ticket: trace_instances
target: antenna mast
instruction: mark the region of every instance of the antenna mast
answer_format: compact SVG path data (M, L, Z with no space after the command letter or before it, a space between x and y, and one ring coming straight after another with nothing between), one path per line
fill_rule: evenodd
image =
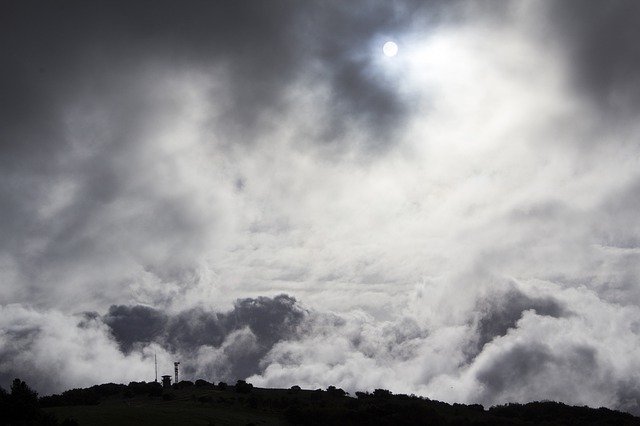
M157 356L155 352L154 353L155 372L155 380L156 384L158 382L157 377L158 379L157 370Z

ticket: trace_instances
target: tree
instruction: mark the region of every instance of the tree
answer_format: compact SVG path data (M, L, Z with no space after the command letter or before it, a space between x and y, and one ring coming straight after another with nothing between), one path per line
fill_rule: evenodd
M340 388L336 388L336 387L332 385L327 388L327 392L330 396L335 397L340 397L345 396L346 392L342 389Z
M40 412L38 401L37 392L33 391L25 382L17 378L15 378L11 386L11 393L9 397L9 401L10 405L9 410L9 417L13 419L15 424L34 424Z
M37 406L38 402L38 394L28 386L25 382L17 378L12 382L11 389L11 397L14 402L19 402L33 406Z
M10 405L9 400L9 395L4 388L0 387L0 413L8 413ZM4 420L0 418L0 425L4 425Z
M197 379L195 382L195 386L200 388L207 387L211 387L212 385L212 383L210 383L207 381L203 379Z
M377 398L384 398L386 399L391 397L392 393L391 391L384 389L375 389L373 393L373 396Z
M2 414L0 420L1 424L18 425L56 425L57 421L53 415L46 413L40 408L37 393L33 390L22 380L15 378L11 385L11 391L9 395L5 390L0 390L0 406Z
M148 395L152 397L161 397L163 392L163 389L161 384L156 382L153 382L148 384Z
M190 388L194 386L194 383L190 381L186 380L183 380L179 382L174 384L174 388L177 389L183 389Z
M292 387L291 385L289 392L287 393L299 393L301 391L301 387L297 385L293 385Z
M236 383L235 387L235 391L238 393L242 393L247 394L245 393L250 393L253 388L253 385L243 380L238 380Z

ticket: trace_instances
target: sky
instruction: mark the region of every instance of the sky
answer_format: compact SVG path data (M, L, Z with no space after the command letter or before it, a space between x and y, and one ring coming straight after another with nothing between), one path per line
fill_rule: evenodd
M640 3L633 1L337 1L82 1L40 2L8 0L0 9L0 386L19 376L42 394L106 382L152 381L156 353L160 374L172 374L173 361L180 361L182 378L232 382L243 378L260 387L339 387L351 392L379 388L451 402L491 404L547 400L640 413L640 126ZM397 43L398 55L387 58L381 49L387 40Z

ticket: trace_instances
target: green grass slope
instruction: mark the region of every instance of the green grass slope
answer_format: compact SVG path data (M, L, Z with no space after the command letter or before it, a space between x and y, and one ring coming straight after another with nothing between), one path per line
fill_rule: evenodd
M337 425L574 425L640 425L640 418L624 413L604 408L575 407L553 402L534 402L526 404L509 404L486 409L479 405L450 404L409 395L395 395L386 390L378 389L372 393L357 392L353 397L332 386L326 390L276 389L260 389L240 381L236 386L215 385L202 381L197 386L190 382L183 382L169 389L162 389L158 383L103 384L84 389L75 389L38 399L40 406L60 424L62 419L72 419L76 422L67 421L67 425L87 425L91 426L112 425L158 426L167 425Z
M186 425L246 425L252 423L256 425L281 425L286 424L279 412L264 406L259 408L252 402L265 393L271 395L275 392L259 389L254 390L251 395L242 395L234 392L208 389L193 389L173 390L169 393L176 398L171 400L143 395L128 398L118 395L106 398L96 405L88 405L53 407L44 408L60 419L72 418L82 425L108 426L115 425L134 425L138 426L151 425L157 426Z

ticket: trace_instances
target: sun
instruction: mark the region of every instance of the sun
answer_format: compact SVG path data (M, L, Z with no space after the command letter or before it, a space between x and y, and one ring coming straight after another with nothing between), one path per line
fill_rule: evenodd
M398 51L398 46L395 42L391 41L387 41L383 46L382 50L383 50L384 55L388 57L393 57L397 55Z

